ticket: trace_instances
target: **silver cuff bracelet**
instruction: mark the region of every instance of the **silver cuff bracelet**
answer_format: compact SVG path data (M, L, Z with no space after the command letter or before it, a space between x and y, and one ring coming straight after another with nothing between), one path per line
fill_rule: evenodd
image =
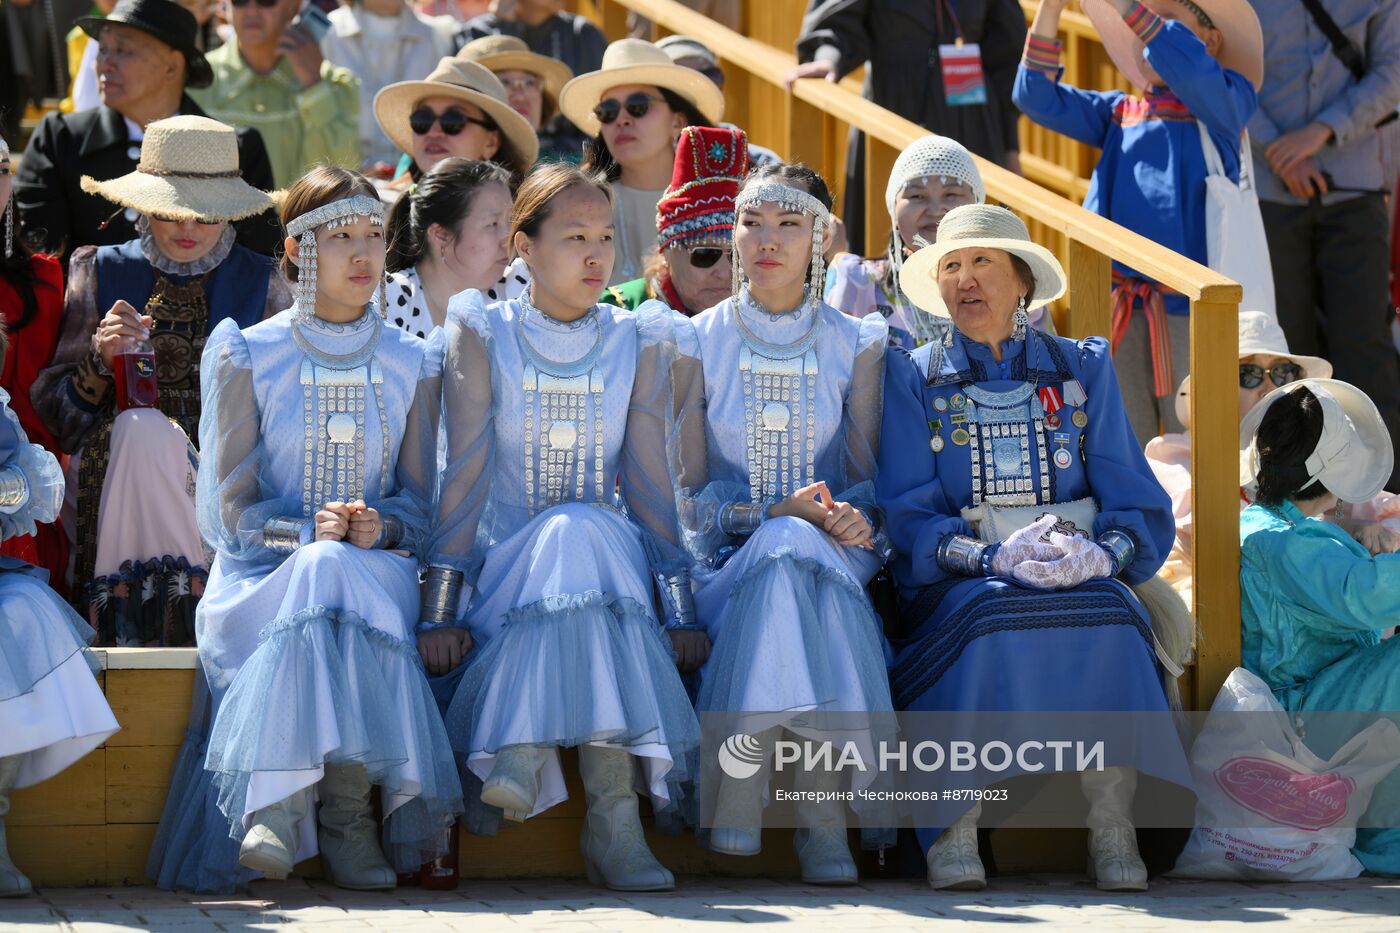
M30 496L30 492L28 480L22 469L17 466L13 466L0 470L0 507L15 509L26 504Z
M656 574L663 606L668 618L662 621L665 629L698 629L699 627L689 573L684 571L673 575Z
M390 550L399 547L404 537L404 527L401 519L396 516L381 514L381 529L375 544L375 548Z
M987 544L965 535L948 534L940 542L936 552L936 563L947 572L964 576L985 576L984 558L989 548Z
M719 526L721 531L727 535L741 537L753 535L762 523L766 515L767 506L763 503L735 502L722 506L719 515Z
M418 629L423 630L455 625L459 601L464 579L463 572L444 567L432 566L427 569L423 591L423 601Z
M279 554L291 554L301 546L303 530L310 520L288 516L279 516L267 520L263 529L264 546Z

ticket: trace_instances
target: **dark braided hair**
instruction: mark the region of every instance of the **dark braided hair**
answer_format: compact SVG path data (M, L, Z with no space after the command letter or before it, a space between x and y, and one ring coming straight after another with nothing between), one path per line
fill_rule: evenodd
M1309 473L1305 463L1316 448L1323 430L1324 417L1320 400L1304 386L1287 393L1272 403L1264 415L1255 435L1255 445L1259 454L1256 501L1266 505L1278 505L1288 500L1313 500L1326 495L1329 491L1318 481L1309 482Z
M440 161L416 183L415 187L400 197L389 214L386 234L388 242L385 271L392 273L415 266L427 255L429 247L428 229L436 223L454 235L471 210L476 194L484 185L495 182L510 186L511 177L509 171L493 162L452 157Z

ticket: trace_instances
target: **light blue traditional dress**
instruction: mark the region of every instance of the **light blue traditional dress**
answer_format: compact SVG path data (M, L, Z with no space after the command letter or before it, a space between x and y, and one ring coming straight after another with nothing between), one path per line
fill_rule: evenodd
M1099 337L1074 342L1026 328L1026 338L1003 341L999 363L989 348L954 330L951 346L930 343L911 353L892 350L887 374L878 488L893 547L903 629L912 633L900 644L889 674L898 709L928 711L1166 711L1168 707L1147 613L1126 585L1142 583L1156 572L1174 542L1171 502L1155 479L1133 435L1120 398L1106 342ZM941 567L936 555L946 536L975 534L961 511L992 498L1030 504L1067 503L1091 497L1098 511L1088 532L1097 541L1112 531L1126 534L1134 547L1132 560L1116 579L1096 579L1059 592L1027 588L1005 577L953 575ZM1111 742L1106 766L1127 766L1185 786L1190 784L1184 753L1175 742L1137 743L1116 760ZM940 829L919 829L920 844L927 851ZM1015 775L1014 767L987 783Z
M95 632L46 584L47 572L10 556L0 556L0 796L13 787L29 787L62 771L100 745L119 728L89 665L86 647ZM52 453L29 441L9 405L10 395L0 388L0 539L35 533L36 525L56 518L64 496L64 477Z
M196 620L200 657L212 696L207 750L193 733L182 751L148 872L162 885L226 891L253 876L237 866L238 844L256 811L298 794L314 795L328 765L361 764L381 790L385 855L402 872L438 855L445 829L461 809L460 786L448 741L417 652L413 626L419 611L418 559L434 492L441 341L426 342L384 322L374 304L356 321L335 325L293 307L243 331L226 321L212 333L201 364L204 395L197 505L202 533L217 554ZM311 518L326 502L361 499L380 512L385 528L374 550L342 541L313 541ZM316 808L307 805L300 827L298 861L317 853Z
M803 711L874 714L891 711L886 665L888 646L864 588L881 566L885 548L874 487L888 326L878 313L855 319L820 301L806 302L791 312L768 314L742 287L740 294L692 318L700 343L706 390L707 472L702 483L690 488L685 505L689 543L701 567L695 572L697 617L714 644L701 676L698 710L751 713L739 720L746 734L780 726L815 739L856 742L865 761L871 761L889 717L872 722L828 722L828 728L855 727L842 738L797 721ZM806 519L788 516L765 518L767 507L818 481L825 482L834 500L850 503L865 513L876 533L874 549L844 546ZM870 782L873 773L856 777L857 787Z
M541 313L526 296L486 306L479 292L469 290L452 299L447 320L443 416L447 452L431 558L434 567L463 573L463 593L448 613L470 630L475 646L445 717L452 744L476 780L487 780L502 749L512 746L544 747L533 810L518 817L533 816L568 798L557 749L592 744L630 752L655 811L674 809L699 737L698 722L677 672L672 650L655 607L653 576L688 581L688 562L680 546L676 515L676 424L696 419L700 376L689 321L654 300L630 312L602 303L568 324ZM501 811L479 807L479 788L466 781L470 829L494 833Z
M1400 709L1400 638L1381 639L1381 632L1400 622L1400 554L1372 556L1345 531L1320 519L1306 518L1291 501L1277 506L1251 505L1241 515L1242 666L1262 678L1289 712L1381 713L1394 719ZM1400 772L1392 771L1375 789L1352 851L1369 872L1400 876ZM1321 728L1310 729L1305 738L1311 750L1326 760L1351 736L1337 733L1324 718ZM1362 727L1375 717L1365 716Z

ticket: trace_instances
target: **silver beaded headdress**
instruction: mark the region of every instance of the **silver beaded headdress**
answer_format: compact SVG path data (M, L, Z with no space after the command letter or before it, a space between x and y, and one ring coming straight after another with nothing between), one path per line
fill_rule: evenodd
M785 209L797 211L813 217L811 265L808 280L807 299L808 303L818 303L823 299L825 274L824 243L825 231L830 219L829 209L812 194L784 184L767 183L747 186L740 191L735 204L736 220L748 205L759 202L777 204ZM733 258L732 294L737 297L747 281L737 249Z
M4 207L4 258L9 259L13 254L14 216L14 201L12 189ZM6 140L0 135L0 155L7 159L11 154Z
M314 316L317 285L317 259L316 232L322 228L333 229L353 223L356 217L366 217L382 227L385 221L384 204L377 198L364 195L356 195L328 203L299 216L287 224L287 234L299 240L297 295L298 313L304 320ZM381 274L379 286L379 313L382 317L386 312L385 280Z

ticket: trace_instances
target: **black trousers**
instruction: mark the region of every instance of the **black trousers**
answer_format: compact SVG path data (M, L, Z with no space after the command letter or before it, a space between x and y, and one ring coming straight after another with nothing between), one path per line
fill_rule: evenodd
M1395 449L1400 453L1400 361L1391 332L1392 311L1389 299L1389 216L1382 194L1363 194L1327 206L1317 201L1298 206L1262 200L1261 208L1268 240L1277 300L1278 318L1293 352L1326 358L1334 366L1334 378L1353 384L1371 396L1388 426ZM1386 488L1400 492L1399 469Z

